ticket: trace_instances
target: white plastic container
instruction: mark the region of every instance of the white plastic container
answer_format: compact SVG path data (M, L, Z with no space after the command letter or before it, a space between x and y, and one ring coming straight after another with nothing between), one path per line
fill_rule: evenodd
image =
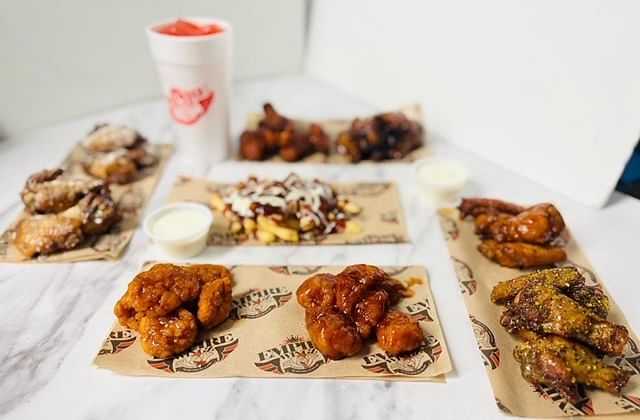
M456 161L448 160L429 159L418 162L416 169L416 173L418 184L428 205L436 206L451 205L456 203L468 180L468 172L462 164Z
M230 104L232 73L232 27L226 22L213 18L190 17L185 19L196 24L205 25L216 24L222 28L223 32L198 36L177 36L160 33L155 30L178 19L171 19L149 25L146 31L152 55L156 63L163 93L168 100L170 114L175 123L179 138L178 149L184 159L196 166L197 171L206 168L209 163L223 160L228 157L230 150L229 128L230 124Z
M158 208L145 218L143 228L148 237L168 255L177 258L188 258L200 254L206 246L207 238L213 219L213 215L209 208L200 204L188 202L178 202Z

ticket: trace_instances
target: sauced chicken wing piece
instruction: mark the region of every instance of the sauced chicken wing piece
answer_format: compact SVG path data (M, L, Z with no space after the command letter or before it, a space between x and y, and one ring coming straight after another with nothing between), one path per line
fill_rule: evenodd
M389 276L381 269L374 266L362 264L347 266L343 271L336 276L336 283L335 288L337 308L345 314L350 316L353 312L355 305L364 298L368 291L381 284Z
M377 343L382 349L390 355L397 355L413 351L419 347L424 343L425 338L424 334L417 321L413 320L409 315L398 311L389 311L377 328Z
M79 245L84 238L81 226L81 221L76 219L55 215L34 215L24 219L17 225L15 236L13 242L17 249L26 257L31 258L37 255L45 255L72 249Z
M525 210L525 207L519 205L496 199L478 198L463 198L458 208L460 212L460 218L463 219L470 215L475 217L481 214L492 213L503 213L509 215L516 215Z
M330 310L334 308L336 300L335 297L335 290L336 276L326 273L320 273L306 279L298 288L296 292L298 303L308 311L312 311L317 312Z
M144 148L137 148L135 149L117 149L111 152L91 155L87 160L84 165L86 172L91 175L111 183L122 184L126 184L131 182L138 178L141 169L148 166L151 166L157 162L156 157Z
M491 239L482 241L478 247L479 252L489 259L505 267L514 268L531 268L542 267L565 261L567 257L565 251L559 247L549 247L520 242L498 242Z
M36 215L30 216L22 220L16 228L16 234L14 240L14 244L23 255L30 257L37 255L44 255L72 249L79 245L86 236L107 232L119 219L115 204L111 199L106 189L98 193L94 192L89 193L74 206L58 214Z
M28 179L21 193L22 200L27 210L32 213L46 214L47 213L58 213L67 209L73 206L83 197L91 191L102 188L104 186L103 182L95 180L78 178L64 177L64 169L46 169L31 175Z
M223 280L231 285L232 283L232 274L225 266L210 264L195 264L183 267L185 269L197 275L201 285L203 286L208 283Z
M90 151L100 153L111 152L118 149L129 149L140 146L141 144L146 143L146 139L137 132L129 127L106 124L97 124L94 128L87 136L83 142L84 147Z
M542 245L547 244L551 242L558 237L565 227L564 221L560 213L554 205L547 203L542 203L529 208L515 215L506 217L496 216L492 222L487 222L480 233L484 236L495 240L499 242L523 242Z
M520 363L521 373L524 379L533 384L543 384L556 388L566 396L568 400L574 402L579 400L578 385L581 384L600 389L617 395L627 383L631 373L605 363L586 347L582 345L557 336L543 336L530 332L521 335L527 341L517 345L514 350L514 357Z
M355 325L348 317L336 310L330 310L323 312L306 311L305 317L307 329L311 340L315 347L325 356L331 359L337 360L357 354L361 350L363 343Z
M358 332L362 338L368 338L375 330L377 326L382 320L386 314L389 303L389 295L384 289L372 290L359 302L355 306L353 315L353 319L357 328Z
M114 309L115 314L121 324L131 329L138 330L140 321L145 316L153 318L166 315L180 307L184 303L191 302L198 298L200 291L200 282L195 274L178 266L171 264L156 264L152 268L137 275L129 285L127 291L117 303Z
M608 298L603 291L593 286L586 286L584 283L584 278L576 268L572 267L563 267L543 270L520 276L510 280L498 283L493 289L491 293L491 302L498 304L505 304L512 300L522 290L527 287L540 283L550 287L554 287L590 311L595 315L602 318L606 318L609 308L609 302Z
M195 318L187 309L180 309L176 312L158 317L144 316L139 323L139 330L141 338L141 344L144 351L150 355L159 358L166 358L182 352L191 347L197 338L198 328Z
M204 328L212 328L224 322L229 316L232 306L232 281L231 276L223 276L212 279L213 274L206 274L205 281L201 288L200 295L198 301L197 317ZM201 267L199 271L203 271Z
M542 284L533 284L519 292L502 315L500 321L501 325L511 332L526 330L548 334L554 334L562 337L575 339L585 343L603 353L614 356L622 354L629 337L628 331L624 326L613 324L594 315L571 298L562 294L558 289Z

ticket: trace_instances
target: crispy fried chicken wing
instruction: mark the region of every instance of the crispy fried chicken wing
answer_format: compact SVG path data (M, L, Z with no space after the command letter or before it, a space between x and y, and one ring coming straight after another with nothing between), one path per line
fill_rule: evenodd
M483 240L478 246L479 252L489 259L505 267L514 268L532 268L548 266L566 260L566 253L561 247L549 247L519 242L511 242L501 243L494 240Z
M94 128L83 141L83 146L92 152L100 153L111 152L118 149L130 149L138 147L148 141L136 131L128 127L109 124L97 124Z
M152 318L164 316L174 311L184 304L196 300L201 290L199 278L196 274L181 267L171 264L157 264L148 270L138 274L130 283L126 292L117 303L114 309L115 314L121 324L131 329L138 330L140 321L144 316Z
M613 324L596 316L589 310L583 307L579 303L564 295L557 289L541 283L536 283L521 290L508 305L500 320L501 325L511 332L526 330L548 334L552 334L581 341L601 352L610 355L621 355L629 337L628 331L624 326Z
M558 336L544 336L529 332L522 335L526 341L517 345L514 350L514 357L520 364L522 376L526 380L534 384L543 384L556 388L566 396L569 401L576 402L579 398L577 386L581 384L600 389L618 395L628 381L631 374L617 367L606 364L591 351L587 347Z
M186 267L187 270L197 275L201 285L201 291L198 299L197 310L197 317L204 328L212 328L220 324L226 320L231 312L232 304L232 282L231 273L225 267L206 264L201 264Z
M425 340L424 334L417 321L413 320L409 315L398 311L389 311L377 328L377 341L379 346L390 355L397 355L413 351L422 345Z
M194 315L185 309L178 309L176 312L166 315L158 317L144 316L139 323L139 330L141 338L141 344L144 351L152 356L160 358L166 358L182 352L186 350L192 346L197 338L198 328Z
M543 203L531 207L513 216L507 217L496 217L494 221L486 226L481 233L484 236L495 240L499 242L523 242L542 245L548 244L558 237L565 227L564 221L560 213L554 205L547 203Z
M103 182L97 180L78 178L66 177L63 169L45 169L30 176L27 181L21 193L21 198L28 212L40 214L58 213L67 209L73 206L83 197L90 192L103 188Z
M482 214L493 213L503 213L509 215L516 215L525 210L525 207L512 203L496 199L478 198L463 198L458 208L460 212L460 218L463 219L469 216L475 217Z
M342 313L336 310L330 310L321 312L307 311L305 316L307 329L311 340L315 347L325 356L331 359L337 360L357 354L361 349L363 344L362 339L354 323L346 316Z

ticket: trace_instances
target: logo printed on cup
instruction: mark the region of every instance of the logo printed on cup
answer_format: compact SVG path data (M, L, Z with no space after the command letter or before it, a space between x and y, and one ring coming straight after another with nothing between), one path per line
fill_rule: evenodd
M215 92L205 87L201 87L193 89L182 89L175 87L170 89L169 103L171 116L177 123L185 125L193 125L205 115L213 103L215 98Z

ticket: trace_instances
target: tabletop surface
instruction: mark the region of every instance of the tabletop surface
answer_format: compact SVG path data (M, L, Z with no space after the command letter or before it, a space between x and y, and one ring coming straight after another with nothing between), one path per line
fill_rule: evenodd
M293 379L178 379L122 377L90 366L113 320L112 306L143 261L164 258L139 229L123 258L114 262L88 262L72 264L2 264L0 283L0 417L20 419L51 417L98 419L250 418L273 419L299 417L315 419L332 419L505 418L496 406L434 211L424 204L416 188L413 165L285 165L225 162L196 170L177 150L146 210L162 205L177 175L206 176L212 180L235 181L252 174L277 177L292 171L334 181L394 180L399 184L411 239L411 244L304 247L217 247L192 260L225 264L311 265L369 263L380 265L426 265L454 368L446 384L434 383ZM522 203L552 201L561 209L569 227L635 330L640 331L640 313L637 309L640 285L632 263L637 258L640 233L640 201L615 193L605 209L587 208L518 175L436 139L431 144L437 156L457 158L468 167L473 177L466 194L494 196ZM27 176L38 169L57 165L69 150L97 121L129 123L155 142L175 142L165 103L156 101L83 117L56 126L30 132L0 144L0 176L4 189L0 199L0 227L5 228L20 212L19 192ZM373 112L377 109L328 85L301 76L248 81L235 84L232 129L238 134L248 113L257 111L264 100L270 100L286 115L310 118L349 117Z

